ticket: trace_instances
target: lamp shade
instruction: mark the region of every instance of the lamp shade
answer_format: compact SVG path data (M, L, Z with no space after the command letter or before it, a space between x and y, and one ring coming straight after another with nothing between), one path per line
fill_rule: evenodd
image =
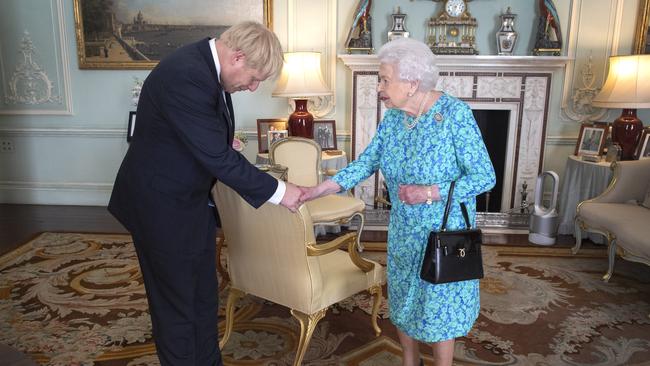
M319 52L289 52L285 54L285 61L281 75L272 94L275 97L302 98L316 96L332 95L332 92L328 88L323 79L321 71L321 57Z
M631 109L650 108L650 55L632 55L630 56L614 56L609 58L609 71L604 85L600 92L592 101L593 106L605 108L622 108Z

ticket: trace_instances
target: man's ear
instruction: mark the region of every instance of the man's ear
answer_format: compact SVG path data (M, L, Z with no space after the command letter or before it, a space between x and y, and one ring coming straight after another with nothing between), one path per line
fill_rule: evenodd
M240 62L245 61L245 54L240 50L236 50L232 53L231 60L233 64Z

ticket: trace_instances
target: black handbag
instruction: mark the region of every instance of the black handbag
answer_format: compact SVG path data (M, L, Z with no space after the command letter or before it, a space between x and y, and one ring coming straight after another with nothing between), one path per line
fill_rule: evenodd
M455 181L451 183L440 232L432 231L429 236L420 275L421 279L431 283L437 284L484 278L481 249L482 235L480 228L472 229L465 204L461 202L460 205L467 229L454 231L447 231L446 226L451 204Z

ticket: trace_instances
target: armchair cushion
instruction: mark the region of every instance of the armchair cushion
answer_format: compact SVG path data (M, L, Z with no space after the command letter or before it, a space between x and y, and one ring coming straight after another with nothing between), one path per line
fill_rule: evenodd
M643 253L647 253L650 246L650 225L648 225L648 218L650 218L650 210L644 207L630 203L594 203L583 205L580 213L587 225L592 228L604 230L614 233L618 242L625 246L626 250L639 256Z
M645 195L645 199L644 200L641 204L643 206L649 209L650 209L650 185L649 185Z

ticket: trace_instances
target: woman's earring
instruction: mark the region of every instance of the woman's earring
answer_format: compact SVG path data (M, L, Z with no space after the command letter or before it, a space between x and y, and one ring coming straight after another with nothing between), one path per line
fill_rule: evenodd
M409 92L407 93L408 97L413 97L414 94L411 92Z

